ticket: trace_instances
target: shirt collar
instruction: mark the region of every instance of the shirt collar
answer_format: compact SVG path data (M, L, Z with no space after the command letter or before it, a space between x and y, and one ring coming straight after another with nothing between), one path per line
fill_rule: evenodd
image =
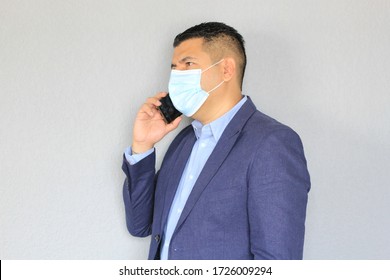
M206 125L203 125L200 121L196 120L193 121L192 124L197 139L204 137L210 134L210 131L216 142L219 140L223 132L232 119L242 106L247 100L247 96L243 96L243 97L233 108L223 115L217 119L210 123Z

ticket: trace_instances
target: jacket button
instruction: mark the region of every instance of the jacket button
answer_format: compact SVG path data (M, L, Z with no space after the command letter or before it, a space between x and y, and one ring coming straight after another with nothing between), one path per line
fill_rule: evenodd
M154 236L155 241L158 243L159 243L161 238L160 239L160 234L159 236L158 234Z

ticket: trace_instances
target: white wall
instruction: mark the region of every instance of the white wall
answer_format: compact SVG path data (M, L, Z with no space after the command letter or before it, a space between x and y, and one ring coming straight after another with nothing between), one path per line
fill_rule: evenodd
M126 230L121 192L124 175L121 171L122 150L131 143L132 125L136 111L146 97L167 89L173 38L177 33L203 21L222 21L238 29L247 41L248 64L244 92L252 97L259 109L294 128L302 136L312 179L312 190L309 198L305 252L305 259L390 259L390 253L390 159L390 1L366 0L235 1L231 0L205 1L130 1L88 0L52 1L0 0L0 259L144 259L147 255L149 238L141 239L131 237ZM174 133L158 145L159 163Z

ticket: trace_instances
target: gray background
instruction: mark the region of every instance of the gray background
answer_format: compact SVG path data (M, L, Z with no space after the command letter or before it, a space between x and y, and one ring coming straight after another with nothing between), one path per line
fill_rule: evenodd
M167 88L172 51L171 42L176 34L195 24L205 21L223 21L235 27L247 41L248 64L243 93L250 95L259 109L294 128L302 137L312 179L312 190L309 198L305 252L305 259L390 259L390 253L390 161L390 89L390 1L347 0L251 1L224 0L214 1L114 1L110 0L32 1L0 0L0 259L144 259L147 255L149 238L142 239L131 237L126 230L121 192L124 175L121 171L122 151L131 143L132 125L137 110L145 98ZM177 130L157 145L159 164Z

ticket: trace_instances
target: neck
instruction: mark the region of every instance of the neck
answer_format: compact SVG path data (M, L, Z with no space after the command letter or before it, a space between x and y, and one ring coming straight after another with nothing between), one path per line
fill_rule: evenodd
M204 105L193 117L199 121L204 125L212 122L225 114L233 108L242 98L241 91L237 91L233 93L220 94L214 93L217 95L211 96L214 98L209 98Z

